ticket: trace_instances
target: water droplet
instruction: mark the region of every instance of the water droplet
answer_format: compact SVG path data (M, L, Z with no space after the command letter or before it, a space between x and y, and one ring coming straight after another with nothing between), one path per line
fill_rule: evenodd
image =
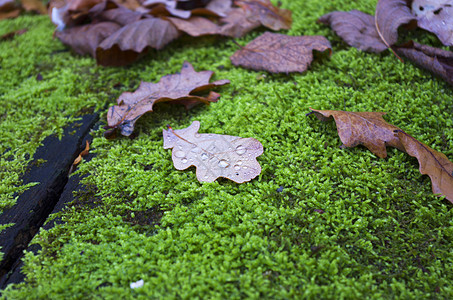
M201 156L202 160L204 160L208 159L208 155L206 153L202 153Z
M181 158L185 156L185 152L184 152L180 150L179 150L175 152L175 157Z
M223 168L227 168L230 164L225 160L223 159L219 161L218 165Z
M185 163L183 164L187 163L188 159L187 161L187 158L183 158L181 161L183 162L181 163Z
M234 168L236 170L240 170L241 167L239 165L235 165Z
M237 165L240 165L238 166L242 165L243 162L241 161L237 161Z
M191 150L191 152L197 153L200 152L201 149L200 148L195 146L195 148L194 146Z
M239 155L244 155L242 154L246 153L247 149L244 146L240 145L236 147L236 153Z
M247 166L243 166L243 169L248 169L248 167Z
M197 138L201 137L200 136L199 132L198 134L197 132L194 136Z

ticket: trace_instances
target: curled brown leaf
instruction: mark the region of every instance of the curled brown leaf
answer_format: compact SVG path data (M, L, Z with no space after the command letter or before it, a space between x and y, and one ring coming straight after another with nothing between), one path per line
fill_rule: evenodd
M134 93L126 92L121 94L117 101L118 105L110 107L107 117L109 127L115 129L119 129L123 135L127 136L131 135L134 129L135 122L144 114L152 110L155 103L167 101L181 101L187 107L192 107L195 102L199 103L202 102L208 104L216 101L220 95L212 92L206 97L197 96L192 93L198 93L222 85L228 84L229 80L220 80L213 82L209 82L213 72L207 71L196 72L190 63L184 62L183 66L180 73L167 75L161 78L158 83L141 82L139 87Z
M432 190L434 194L440 194L446 197L449 201L453 203L453 164L444 154L433 149L401 130L396 130L395 134L401 142L406 152L411 156L416 157L419 163L419 170L421 174L425 174L430 177L432 184Z
M354 147L358 145L363 145L379 157L384 158L387 156L386 146L395 147L404 151L404 147L399 140L394 134L394 130L399 130L399 128L387 122L381 117L387 113L383 112L357 112L326 110L317 110L310 108L311 111L315 113L316 117L322 121L327 121L333 117L336 123L339 137L343 144L348 147Z

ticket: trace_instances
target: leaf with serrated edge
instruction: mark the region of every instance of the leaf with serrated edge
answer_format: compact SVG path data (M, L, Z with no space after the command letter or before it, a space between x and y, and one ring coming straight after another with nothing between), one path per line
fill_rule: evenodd
M134 129L135 122L144 114L153 110L153 104L166 101L178 101L185 105L189 108L193 106L194 101L202 102L207 104L217 101L220 95L211 91L207 97L196 96L192 94L223 85L228 84L230 80L220 80L209 83L210 79L214 72L210 71L204 71L196 72L190 63L184 62L181 73L167 75L161 78L158 83L142 82L139 87L135 92L124 92L117 100L118 105L110 107L107 117L109 127L120 129L122 134L126 136L131 135Z
M425 144L417 140L403 131L401 130L396 130L395 134L399 139L404 147L405 151L411 156L416 157L420 165L419 170L421 174L425 174L429 176L431 180L433 193L444 195L449 201L453 203L453 164L444 154L429 147Z
M383 112L355 112L328 110L317 110L310 108L321 121L328 121L332 117L334 118L337 125L337 130L340 138L344 145L348 147L354 147L361 144L368 148L372 152L383 159L387 156L386 147L387 146L395 147L404 151L404 148L399 139L394 136L394 130L398 130L399 128L387 122L381 117L387 113Z
M212 134L199 134L200 122L194 121L190 126L184 129L174 130L171 128L163 131L164 145L164 149L172 148L172 158L175 168L179 170L184 170L191 166L195 166L197 179L201 182L212 182L221 177L227 178L238 183L242 183L251 180L261 173L261 167L255 158L263 153L263 146L259 141L253 138L244 138L226 135Z

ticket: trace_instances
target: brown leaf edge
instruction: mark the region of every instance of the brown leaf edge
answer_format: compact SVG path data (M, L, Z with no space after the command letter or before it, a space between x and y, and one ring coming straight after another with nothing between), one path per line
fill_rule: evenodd
M395 136L398 137L405 148L405 152L411 156L417 158L419 165L419 170L421 174L429 175L432 183L432 192L435 194L439 194L443 196L453 204L453 163L448 159L446 155L431 148L425 144L419 141L402 130L398 130L395 130Z
M389 127L388 129L395 128L393 132L396 142L386 143L389 146L395 147L418 159L420 173L430 177L432 184L432 190L434 194L439 194L443 196L453 204L453 163L449 161L446 155L433 149L416 139L397 127L384 121ZM324 110L315 110L310 108L311 112L307 113L307 116L314 113L316 117L322 121L328 121L333 117L336 123L335 112L345 113L341 111ZM337 123L337 128L340 138L346 147L354 147L361 143L351 143L346 140L343 140ZM386 157L386 152L382 153L376 152L364 144L370 151L382 158ZM376 112L377 115L383 115L386 113ZM385 157L381 155L385 153Z

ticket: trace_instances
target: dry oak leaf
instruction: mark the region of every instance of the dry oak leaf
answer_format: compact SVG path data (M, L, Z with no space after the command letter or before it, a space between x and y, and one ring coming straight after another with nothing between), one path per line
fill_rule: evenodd
M381 117L387 113L381 112L355 112L328 110L317 110L310 108L311 111L315 113L316 117L322 121L328 121L333 117L336 123L339 136L343 144L348 147L354 147L358 145L363 145L380 158L385 158L387 155L386 146L396 147L404 152L404 147L398 138L394 136L394 131L399 129L399 128L386 122L386 121Z
M367 14L357 10L353 10L348 12L336 11L322 16L319 21L331 27L335 32L339 36L349 45L363 51L379 53L387 49L387 47L380 37L376 29L374 21L374 16Z
M420 165L419 170L421 174L425 174L430 177L432 184L432 190L434 194L440 194L445 196L449 201L453 203L453 164L444 154L433 149L401 130L396 130L395 134L404 147L405 151L411 156L416 157Z
M259 141L253 138L244 138L226 135L210 134L199 134L200 122L194 121L190 126L184 129L174 130L170 127L166 130L163 130L164 145L164 149L172 148L172 158L175 168L179 170L184 170L191 166L195 166L197 179L201 182L212 182L221 177L227 178L238 183L242 183L251 180L261 173L261 167L255 158L263 153L263 146Z
M193 94L224 85L229 83L229 80L220 80L209 83L210 79L214 72L210 71L206 71L196 72L190 63L184 62L180 73L163 76L158 83L142 82L139 87L135 92L124 92L117 100L118 105L110 107L107 117L108 128L119 129L123 135L128 136L132 134L136 120L147 112L152 111L155 103L168 101L179 102L190 108L194 101L208 104L217 101L220 95L211 91L207 97L197 96Z
M327 50L331 55L331 46L329 41L323 36L290 36L267 32L252 41L244 47L234 53L230 58L234 66L240 66L255 70L265 70L274 73L305 72L313 59L313 50L323 52Z
M414 0L411 5L412 11L417 18L417 23L420 28L427 30L436 34L442 43L447 46L453 46L453 2L450 0Z
M442 78L447 82L453 86L453 52L420 44L411 41L400 46L395 47L395 51L399 54L406 57L417 65L425 69Z

